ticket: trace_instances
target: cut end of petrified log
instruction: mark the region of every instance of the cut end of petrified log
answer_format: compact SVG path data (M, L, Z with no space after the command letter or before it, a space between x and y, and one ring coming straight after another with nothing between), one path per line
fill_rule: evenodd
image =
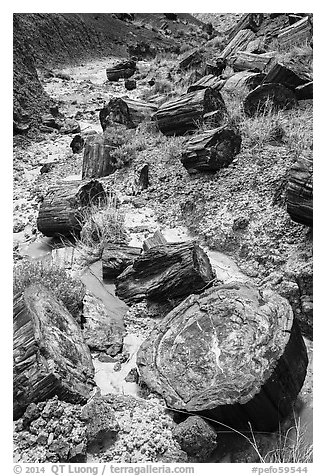
M243 105L245 114L249 116L253 116L256 114L263 114L270 110L275 111L283 109L289 109L297 105L297 100L293 91L285 87L284 85L276 83L270 83L266 84L262 84L249 93L245 99Z
M300 333L294 344L290 344L293 330L293 314L290 304L283 298L271 291L260 292L252 287L237 283L211 288L199 296L190 296L174 309L161 321L141 347L138 353L137 362L141 378L150 388L163 396L170 407L193 412L201 412L210 411L210 415L221 417L219 408L224 407L224 421L232 420L232 414L242 409L242 420L251 420L254 426L272 427L289 410L303 383L306 371L307 360L305 347ZM264 420L258 421L255 415L265 411L267 415ZM259 413L252 403L259 398L261 409Z
M89 349L85 343L80 329L74 319L64 306L44 286L35 284L28 287L21 293L14 297L14 314L13 318L14 340L13 348L14 366L13 394L14 400L14 417L18 418L30 403L42 401L57 395L63 400L73 403L84 403L89 398L91 390L95 384L93 380L94 370Z

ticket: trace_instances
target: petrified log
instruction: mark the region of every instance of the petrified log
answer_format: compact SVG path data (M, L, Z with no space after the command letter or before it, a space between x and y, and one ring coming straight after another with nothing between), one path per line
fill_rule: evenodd
M247 89L251 90L255 88L260 85L265 77L265 74L261 73L257 73L248 71L243 71L236 73L227 79L226 83L223 87L223 91L235 92L240 93L246 91Z
M240 30L235 36L228 44L219 56L220 58L224 60L233 55L239 50L245 50L249 42L254 39L255 35L251 30L247 29L243 30Z
M234 57L229 58L229 64L233 67L234 71L244 71L249 70L247 71L261 72L265 71L268 66L271 62L275 56L275 52L268 53L262 54L258 54L250 53L246 51L238 51Z
M241 136L233 130L226 127L219 128L207 131L193 137L188 141L182 154L181 162L190 174L200 171L206 172L211 171L215 172L220 169L229 165L237 154L240 152L241 142Z
M140 256L142 252L142 248L134 247L119 243L115 243L111 244L106 244L103 251L102 258L103 279L111 279L115 278L123 272L128 266L132 265L135 259Z
M82 169L82 178L98 178L107 176L113 173L117 170L117 161L112 155L112 146L108 138L99 134L90 136L86 141L84 149Z
M305 379L307 363L306 349L290 305L287 300L270 290L260 291L240 283L231 283L209 289L200 296L192 295L171 311L153 330L138 352L137 363L141 379L152 390L162 395L170 408L190 412L196 412L241 430L248 430L248 421L256 431L272 431L276 429L280 420L288 415Z
M207 75L212 74L217 77L221 75L226 67L227 65L226 61L220 58L216 58L214 62L206 62L206 64L204 70L204 74Z
M221 125L227 112L225 104L223 99L219 92L215 92L209 88L191 92L180 97L180 98L169 101L161 105L154 116L157 122L159 128L165 135L180 135L197 129L199 124L203 122L203 117L206 113L214 111L219 111L216 126Z
M108 80L111 81L117 81L121 78L125 79L130 77L135 73L136 69L136 62L132 60L128 60L126 61L120 62L106 69L106 75Z
M181 59L179 63L179 69L187 69L198 65L202 62L203 58L201 53L197 49L193 49L193 50L185 52Z
M302 85L295 88L295 94L297 99L300 100L313 99L313 81L311 81L307 83Z
M284 14L272 19L267 17L263 21L256 34L259 37L263 37L267 44L280 33L281 30L289 25L289 20L288 15Z
M301 157L294 165L290 171L287 193L287 211L290 215L292 220L305 225L312 226L313 224L313 166L312 159Z
M232 27L228 34L228 39L230 40L234 38L239 31L246 29L252 30L254 32L258 31L258 30L262 23L264 19L264 14L260 13L244 13L233 28Z
M156 230L153 235L144 240L143 245L143 250L146 251L156 246L164 245L168 243L164 236L163 235L160 230Z
M80 153L82 150L84 146L84 139L78 134L79 135L75 135L70 144L71 149L74 154L76 153Z
M298 67L292 67L286 66L281 63L276 63L270 70L267 74L263 82L266 83L277 83L282 84L291 90L295 90L295 88L304 84L311 81L312 79L311 75L304 71L300 71Z
M182 243L173 243L154 247L143 253L140 257L135 260L133 265L129 267L117 278L116 295L127 303L136 302L146 298L151 300L158 301L182 297L201 290L213 280L214 276L210 262L205 252L194 242L186 242Z
M307 16L298 21L293 24L288 26L279 32L277 38L279 46L283 48L293 44L304 43L308 40L311 40L312 36L312 26L310 18Z
M94 370L90 353L88 348L84 342L81 331L74 319L64 306L57 300L51 292L41 285L35 284L26 288L23 292L14 296L13 317L13 330L14 336L13 353L14 363L13 374L14 419L19 418L30 403L43 401L57 395L61 399L73 403L86 403L92 389L95 384L93 380Z
M213 74L209 74L201 78L196 82L188 87L187 93L203 89L205 89L208 87L215 91L219 91L223 86L225 84L225 80L217 77Z
M276 110L285 109L289 109L297 105L297 100L293 91L278 83L270 83L268 84L262 84L249 93L245 99L243 105L245 114L252 116L256 114L264 114L267 109Z
M158 109L155 104L124 97L125 98L112 98L99 113L99 117L103 132L111 123L118 123L126 125L129 128L136 128L142 121L150 120L152 116Z
M97 205L105 200L106 193L101 183L95 180L90 181L72 182L63 182L50 188L40 207L37 222L37 227L40 232L47 236L63 236L78 235L82 227L84 211L91 205Z

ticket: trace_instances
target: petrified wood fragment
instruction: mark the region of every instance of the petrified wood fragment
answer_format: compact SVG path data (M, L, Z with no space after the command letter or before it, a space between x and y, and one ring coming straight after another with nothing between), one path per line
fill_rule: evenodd
M14 362L13 377L14 419L19 418L30 403L42 401L57 395L61 399L73 403L86 403L92 389L95 384L93 380L94 370L90 353L83 339L82 333L75 320L63 305L54 296L51 292L41 285L31 285L22 292L14 296L13 317L13 332L14 336L13 353Z
M242 71L232 75L232 76L228 78L223 87L223 91L236 92L237 94L246 93L248 89L250 90L254 89L261 84L264 78L265 78L265 74L261 73L257 73L248 71Z
M229 63L235 71L247 71L245 70L256 72L264 72L275 56L276 52L269 53L263 54L256 54L245 51L238 51L235 56L229 59Z
M98 178L107 176L115 172L117 168L117 162L116 158L112 156L112 145L107 137L99 134L89 136L86 140L84 149L82 169L82 179L91 178Z
M215 91L219 91L223 86L225 84L225 80L217 77L213 74L209 74L201 78L196 82L190 86L188 88L187 93L207 88L208 87Z
M99 117L103 132L110 124L115 123L123 124L130 128L136 128L140 123L151 119L152 115L157 111L157 106L154 104L125 97L123 98L112 98L99 113Z
M307 363L306 349L297 324L293 319L292 309L288 301L268 289L261 292L245 284L232 283L208 289L201 296L191 295L171 311L153 330L138 352L137 363L141 379L152 390L162 395L168 406L173 409L199 413L238 429L247 430L249 421L254 429L261 431L271 431L277 428L280 419L288 415L305 379Z
M191 67L193 67L200 64L201 63L203 59L202 54L197 50L199 49L195 49L190 51L188 51L183 55L179 63L179 69L187 69Z
M106 71L106 75L108 80L111 81L117 81L122 78L126 78L125 79L130 77L135 73L136 69L136 62L132 60L126 60L128 61L123 61L118 63L113 66L107 68Z
M295 88L304 84L311 81L312 79L311 75L304 71L300 71L298 67L297 68L286 66L281 63L276 63L270 70L267 74L263 82L266 83L277 83L282 84L291 90L295 90Z
M37 227L40 232L47 236L61 236L78 235L82 227L84 211L91 205L97 205L105 200L106 194L104 189L101 183L95 180L85 181L63 182L50 188L40 207L37 222Z
M244 13L233 28L229 31L228 38L230 40L235 37L236 34L240 31L245 29L249 29L255 32L258 30L262 23L264 19L264 14L260 13Z
M201 290L211 282L214 278L213 270L206 254L195 242L185 242L181 243L173 243L154 247L145 252L138 258L134 261L133 265L129 267L117 278L116 295L127 303L136 302L146 298L147 299L158 301L182 297Z
M132 265L135 259L140 256L142 252L142 248L134 247L123 244L115 243L105 245L102 256L103 274L103 279L111 279L115 278L123 272L128 266Z
M241 141L241 137L235 130L225 127L215 129L206 131L193 137L187 142L185 150L182 154L181 162L189 173L195 173L199 171L212 171L214 172L229 165L237 154L240 152Z
M312 26L310 18L307 16L298 21L293 24L288 26L279 32L277 37L278 43L282 48L287 47L291 45L303 43L312 39Z
M305 158L303 157L295 163L290 172L287 194L287 210L293 221L306 225L311 226L313 225L313 165L312 158Z
M245 99L243 105L245 114L252 116L256 114L264 114L266 111L271 110L289 109L297 105L297 100L293 91L278 83L270 83L266 84L262 84L249 93Z
M227 112L224 101L220 93L208 88L191 92L180 97L180 98L169 101L161 105L154 116L157 122L159 128L165 135L180 135L197 129L199 124L203 122L203 118L205 114L214 111L218 111L219 113L216 118L216 126L221 125L224 121Z
M167 244L168 243L164 236L161 232L160 230L156 230L153 235L144 240L143 245L143 250L146 251L156 246L163 245Z
M225 60L236 53L239 50L245 50L250 41L252 41L255 37L254 33L251 30L247 29L242 29L244 30L240 30L228 44L219 56L221 59Z

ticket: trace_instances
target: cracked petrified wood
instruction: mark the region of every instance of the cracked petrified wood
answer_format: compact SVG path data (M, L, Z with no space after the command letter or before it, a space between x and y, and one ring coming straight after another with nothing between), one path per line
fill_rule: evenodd
M277 428L279 420L288 415L305 379L307 363L306 348L288 301L270 290L260 291L240 282L211 288L201 295L191 295L169 313L153 330L138 352L137 363L141 379L152 390L162 395L170 408L190 412L196 412L238 429L247 430L249 420L254 430L271 431Z
M87 208L93 205L97 205L105 201L106 193L101 183L95 180L81 181L64 182L50 188L40 207L37 222L37 227L40 232L47 236L62 236L79 235Z
M304 225L313 226L313 163L312 158L302 158L296 162L290 170L287 194L287 210L293 221Z
M264 72L275 56L277 52L271 52L263 54L256 54L245 51L238 51L237 54L229 59L229 64L233 67L234 71L244 71L246 70L256 72Z
M218 77L212 74L208 74L199 79L198 81L188 87L187 93L203 89L205 89L208 87L215 91L219 91L223 86L224 85L226 80Z
M198 65L202 62L203 58L203 57L199 50L197 49L193 49L193 50L185 52L181 59L179 63L179 69L183 70L187 69L191 67L194 67Z
M288 47L295 44L303 44L310 41L312 37L312 24L310 18L306 16L300 20L288 26L279 32L277 38L279 46L283 48L286 46Z
M247 71L242 71L234 74L228 78L223 87L222 91L235 92L239 95L243 96L248 93L248 89L250 91L254 89L261 84L266 74Z
M232 55L233 55L239 50L245 50L250 41L251 41L255 38L255 34L251 30L247 29L241 29L227 45L218 57L224 60L228 59Z
M127 78L131 77L136 71L136 62L132 60L126 60L128 61L123 61L118 63L113 66L107 68L106 71L106 75L108 80L111 81L117 81L122 78L126 79Z
M51 292L41 285L31 285L22 292L14 296L13 311L13 333L14 337L13 350L14 367L13 372L13 403L14 419L19 418L29 403L43 401L57 395L60 399L73 403L86 403L92 389L95 384L93 380L94 370L90 353L83 339L82 333L75 320L63 305L55 298Z
M181 162L189 173L195 173L199 171L205 172L216 171L228 166L233 160L236 154L240 153L241 140L241 136L235 131L226 127L222 127L215 129L206 131L193 137L188 141L182 154Z
M133 264L134 260L140 256L142 252L142 248L129 246L125 244L114 243L112 244L106 244L102 253L103 279L111 279L115 278L119 275L129 266Z
M112 156L112 152L113 148L110 139L100 134L95 134L90 136L86 139L83 156L82 173L82 178L98 178L107 176L113 173L117 170L117 162L116 158Z
M224 101L220 93L209 88L200 90L182 95L180 98L172 100L162 104L154 116L157 122L159 128L165 135L181 135L187 132L193 131L197 129L199 125L203 122L205 114L215 111L218 113L215 118L216 126L221 125L224 121L227 113Z
M149 121L158 108L154 103L151 103L133 99L126 97L121 98L113 98L100 110L99 117L103 132L110 125L113 123L117 123L122 124L131 129L137 127L142 122Z
M262 84L250 92L245 99L243 105L244 111L246 115L251 116L258 114L265 114L270 110L275 111L283 109L290 109L297 105L297 100L293 91L281 84L277 83L269 83L267 84Z
M213 271L209 260L205 252L194 242L183 242L181 243L172 243L153 247L145 252L138 258L134 261L133 266L128 267L117 279L116 290L116 295L121 299L128 303L135 302L145 299L160 301L186 296L193 292L198 292L207 286L214 278Z
M160 230L156 230L152 236L150 236L144 240L143 245L143 250L146 251L153 247L167 244L168 242Z
M263 83L277 83L282 84L286 87L294 91L298 86L301 86L311 81L312 77L310 73L303 68L300 64L295 65L287 66L281 63L276 63L265 76Z

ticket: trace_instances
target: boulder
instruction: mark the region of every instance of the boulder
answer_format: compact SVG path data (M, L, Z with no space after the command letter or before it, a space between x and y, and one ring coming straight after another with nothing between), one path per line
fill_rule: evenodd
M205 462L216 448L217 438L217 431L202 418L198 416L189 416L186 420L179 424L174 428L172 433L174 437L180 445L181 449L186 452L188 456L199 460L199 462Z

